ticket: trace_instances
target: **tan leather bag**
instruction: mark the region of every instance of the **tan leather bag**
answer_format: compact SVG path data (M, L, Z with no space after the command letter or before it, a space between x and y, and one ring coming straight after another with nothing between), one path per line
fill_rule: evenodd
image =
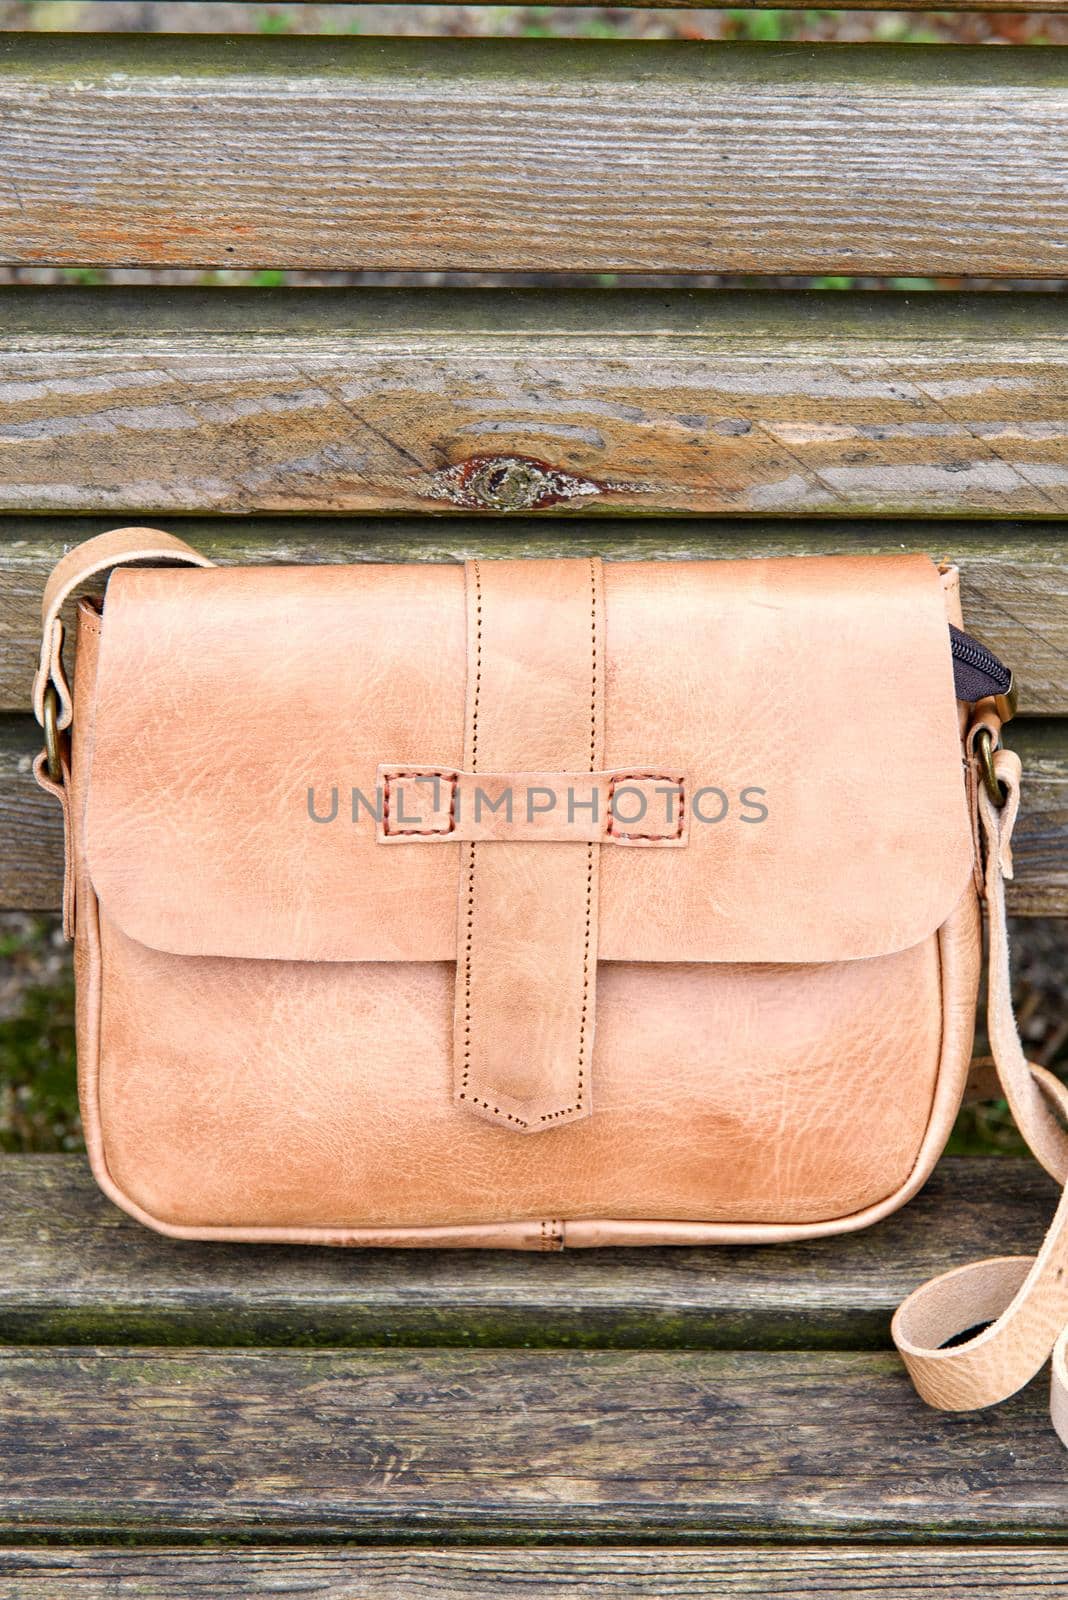
M1039 1159L1062 1181L1068 1170L1064 1088L1023 1059L1011 1013L1003 888L1020 785L1015 756L993 757L1007 803L996 806L977 777L974 743L1000 727L995 701L957 701L946 623L961 624L957 574L916 556L603 565L590 559L428 565L219 568L164 532L129 528L90 541L63 559L48 586L35 706L50 738L36 775L62 803L68 831L66 919L76 941L80 1091L90 1161L104 1192L136 1218L174 1237L346 1245L493 1246L549 1251L597 1245L784 1241L857 1230L895 1210L923 1185L952 1127L968 1072L981 953L980 897L986 895L991 931L990 1030L1006 1094ZM1068 1207L1063 1205L1042 1255L951 1272L905 1302L894 1334L921 1394L944 1408L989 1405L1037 1372L1068 1319ZM73 702L63 670L61 608L74 588L118 565L105 599L80 602ZM947 1350L944 1341L983 1321L987 1330Z

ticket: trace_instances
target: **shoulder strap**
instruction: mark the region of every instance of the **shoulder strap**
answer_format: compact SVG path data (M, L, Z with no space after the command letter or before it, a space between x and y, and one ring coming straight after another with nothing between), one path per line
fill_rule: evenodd
M60 613L65 601L75 589L90 578L119 565L172 563L208 567L214 564L176 536L152 528L130 527L113 530L89 539L68 552L56 565L46 585L42 602L42 637L40 661L33 688L33 709L38 722L43 724L45 691L50 682L55 688L59 704L57 724L60 729L69 727L72 715L72 700L62 661L63 629Z
M1068 1191L1066 1187L1038 1256L992 1258L941 1274L915 1291L900 1307L892 1323L893 1338L920 1395L932 1406L949 1410L978 1410L1006 1399L1033 1378L1053 1351L1052 1414L1059 1436L1068 1447ZM1007 797L1000 810L980 788L979 809L985 856L985 893L989 917L988 1027L998 1075L1014 1117L1038 1160L1059 1183L1068 1182L1068 1088L1053 1074L1025 1060L1012 1011L1004 883L1012 874L1011 838L1020 798L1020 761L1014 753L1001 750L995 754L995 773ZM981 1330L958 1343L946 1344L975 1329Z

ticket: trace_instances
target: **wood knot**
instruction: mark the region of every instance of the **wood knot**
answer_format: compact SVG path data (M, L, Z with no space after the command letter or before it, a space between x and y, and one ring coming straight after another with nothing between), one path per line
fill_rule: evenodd
M506 513L539 510L563 502L602 494L608 486L595 480L577 476L536 458L508 454L475 456L434 473L426 492L433 498L447 501L456 507Z

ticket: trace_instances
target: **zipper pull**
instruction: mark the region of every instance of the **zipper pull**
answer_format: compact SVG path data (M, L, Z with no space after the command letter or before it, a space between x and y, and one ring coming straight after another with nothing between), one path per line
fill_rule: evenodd
M1018 695L1011 670L985 646L968 634L949 624L956 694L958 700L973 703L986 698L993 698L998 716L1003 723L1011 720L1016 714Z

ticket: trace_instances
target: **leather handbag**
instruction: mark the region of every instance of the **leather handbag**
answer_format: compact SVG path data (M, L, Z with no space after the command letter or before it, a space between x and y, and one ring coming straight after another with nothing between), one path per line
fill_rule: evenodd
M917 1193L945 1145L968 1077L981 958L981 902L990 919L989 1032L1005 1094L1038 1159L1062 1183L1068 1173L1068 1091L1023 1056L1011 1011L1004 891L1020 788L1019 763L998 738L1011 704L1006 669L962 630L957 571L917 556L635 563L578 559L301 567L218 567L166 532L124 528L65 555L46 588L35 707L47 738L35 774L63 806L67 843L65 922L75 941L80 1089L88 1155L103 1191L138 1220L176 1238L373 1246L479 1246L549 1251L597 1246L776 1242L841 1234L878 1221ZM996 1260L949 1273L918 1290L898 1311L893 1334L920 1394L944 1409L988 1406L1036 1374L1068 1320L1068 1201L1037 1258ZM73 692L64 673L62 607L74 589L115 569L105 593L80 600ZM1055 1351L1055 1417L1068 1441L1064 1338Z

